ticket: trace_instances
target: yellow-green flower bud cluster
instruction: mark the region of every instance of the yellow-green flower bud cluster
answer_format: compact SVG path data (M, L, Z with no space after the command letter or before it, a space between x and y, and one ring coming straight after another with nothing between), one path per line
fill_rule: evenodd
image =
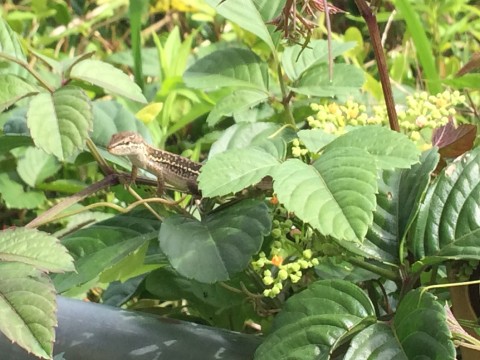
M421 138L419 131L424 128L431 128L431 129L445 125L448 121L450 117L456 114L455 106L465 103L465 96L461 95L459 91L451 92L447 90L442 93L435 95L430 95L426 92L418 92L406 97L406 106L397 108L400 128L405 132L409 133L412 140L417 141ZM319 128L326 132L339 135L345 132L345 126L351 126L377 124L388 124L388 118L385 106L373 106L373 115L368 116L366 112L366 107L349 99L344 105L339 105L335 103L320 104L312 103L310 108L316 112L316 114L307 118L308 125L313 128Z
M359 104L349 99L343 106L333 102L322 105L322 104L311 103L311 109L316 112L315 116L309 116L307 119L309 126L313 128L318 128L328 133L335 134L341 134L345 132L345 127L348 125L352 126L372 124L374 119L367 116L365 105Z
M273 225L274 227L271 234L273 239L269 259L264 252L260 252L258 260L252 262L253 269L262 276L262 280L266 288L263 293L264 296L273 298L279 294L283 288L284 282L289 281L292 283L298 283L301 279L303 275L303 271L319 264L318 259L313 257L312 250L306 249L302 251L298 250L298 246L293 246L292 241L287 238L287 234L295 230L296 234L299 230L295 228L291 220L287 219L282 223L278 220L274 220ZM284 259L288 259L289 263L284 263Z
M302 148L303 144L301 144L298 138L297 138L292 141L292 156L297 158L303 156L304 156L308 153L308 149L307 149L303 147Z
M430 95L426 92L418 92L406 98L406 109L398 111L399 125L405 131L411 132L411 136L412 140L418 139L420 135L415 133L424 128L436 128L444 125L449 121L449 117L455 115L456 111L454 107L465 102L465 96L461 95L459 91L449 92L451 91L445 91L436 95Z

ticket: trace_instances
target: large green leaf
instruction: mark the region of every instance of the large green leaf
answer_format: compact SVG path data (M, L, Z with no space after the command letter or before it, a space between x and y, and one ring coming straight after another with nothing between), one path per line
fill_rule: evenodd
M343 359L346 360L371 359L406 360L409 359L404 352L397 339L389 326L385 324L379 323L370 326L362 331L353 338L349 348Z
M77 273L61 274L55 276L54 282L58 292L63 292L97 279L104 274L112 281L127 278L126 272L118 268L116 279L109 270L142 249L145 243L157 237L159 224L158 220L153 220L146 212L139 212L115 217L101 222L88 228L82 229L67 236L62 241L63 245L67 248L74 257ZM126 265L129 271L129 260ZM133 271L132 276L137 275Z
M374 214L374 220L368 231L365 241L361 244L342 242L341 244L353 252L366 257L375 259L381 262L387 262L398 265L402 241L406 234L410 225L417 213L421 200L425 194L432 173L435 169L439 156L436 148L423 153L419 164L415 164L411 169L397 169L393 171L385 170L380 173L379 186L379 192L377 196L377 208Z
M344 64L334 64L333 80L330 82L328 66L327 64L322 64L313 67L303 73L303 75L295 85L295 86L290 89L298 93L311 96L325 97L329 97L347 95L351 95L359 91L364 82L364 76L362 70L352 65Z
M279 0L229 0L225 1L217 0L206 0L206 2L216 10L220 14L229 20L235 23L244 29L254 34L264 41L269 46L272 51L275 51L274 39L272 38L273 26L270 26L271 30L267 27L266 22L273 19L279 11L285 2L285 0L277 1Z
M0 88L0 113L4 110L14 104L21 99L38 93L40 91L21 78L17 76L10 74L6 74L4 75L0 74L0 84L3 84Z
M32 187L53 175L59 170L61 166L54 156L45 153L43 150L33 147L29 147L25 152L23 157L20 158L17 163L17 171L19 175L25 183Z
M53 345L55 338L54 327L57 323L55 315L56 307L55 292L50 280L45 274L31 266L14 262L10 263L0 262L0 329L12 342L16 342L23 348L39 357L46 358L51 358L53 350Z
M326 40L313 40L309 42L307 47L297 44L286 48L283 53L281 61L285 72L292 81L299 79L305 71L312 67L321 63L326 63L329 61L328 54L328 44ZM356 46L355 42L348 42L344 43L336 41L332 41L331 53L333 58Z
M227 280L234 274L246 268L253 254L258 252L263 241L263 237L270 232L271 224L267 206L262 202L251 200L245 200L209 214L201 221L180 215L176 215L166 218L161 227L159 237L161 249L167 256L173 267L183 276L202 282L210 283Z
M299 218L308 223L325 235L330 235L340 240L355 241L362 241L373 219L373 212L376 206L375 194L377 190L377 171L374 160L366 151L360 149L344 147L346 148L335 148L325 153L312 165L308 165L296 159L287 160L273 173L274 183L274 190L280 202L284 203L288 210L294 212Z
M74 79L81 80L100 87L113 94L122 96L135 101L143 103L147 102L140 88L124 73L110 64L98 60L86 59L75 64L70 71L70 77Z
M480 206L480 183L478 174L480 166L480 149L477 148L450 164L442 173L435 184L429 190L425 200L420 209L411 246L416 259L426 263L441 261L445 259L473 259L480 260L480 218L477 213Z
M408 359L456 359L456 354L455 347L452 339L452 335L447 324L447 317L444 309L442 303L437 300L435 296L427 292L418 289L409 292L401 301L394 318L393 326L396 337L400 343Z
M184 74L184 80L187 86L204 89L213 89L221 87L237 87L252 88L267 93L268 85L268 69L266 63L261 60L257 55L248 49L234 48L227 48L219 50L200 59L191 66Z
M64 247L60 243L58 239L43 232L32 229L17 228L15 229L8 229L0 232L0 260L3 261L25 263L33 266L44 271L53 272L58 272L71 271L75 270L73 266L73 260Z
M85 93L79 88L71 86L67 86L58 90L52 94L48 93L43 93L33 97L30 103L27 116L28 125L35 143L39 147L49 154L54 154L58 159L63 160L74 154L77 151L83 149L88 133L92 128L92 114L90 102Z
M349 282L341 280L321 280L312 284L305 290L289 298L281 311L274 320L271 332L257 350L255 354L255 360L312 359L328 359L332 351L341 344L341 340L354 334L366 326L376 321L373 306L366 294L357 286Z
M198 178L199 187L205 197L210 197L226 195L231 193L235 193L247 187L255 184L261 181L266 175L271 175L275 167L279 165L279 160L274 156L257 147L248 147L250 148L234 149L218 154L212 158L204 165Z
M376 126L359 127L339 137L326 146L326 150L344 146L360 148L366 151L375 158L378 167L382 169L408 168L413 164L418 162L420 153L415 144L404 135L384 127Z

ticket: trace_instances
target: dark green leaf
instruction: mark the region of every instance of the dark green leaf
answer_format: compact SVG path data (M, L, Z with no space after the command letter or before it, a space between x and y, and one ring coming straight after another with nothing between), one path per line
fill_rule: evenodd
M480 206L480 189L478 176L480 164L480 149L477 148L458 159L445 168L435 184L429 190L423 204L421 205L411 246L417 260L428 263L436 262L445 259L473 259L480 260L480 218L477 211Z
M410 359L405 354L391 328L387 324L378 323L368 327L355 336L351 341L349 349L345 355L344 360L373 359L406 360Z
M321 280L312 284L305 290L289 298L281 311L274 320L272 333L268 335L264 342L260 345L255 354L255 360L302 359L327 359L334 349L341 344L341 340L354 334L375 321L375 314L372 303L363 291L355 285L349 282L341 280Z
M77 273L55 275L54 282L58 292L63 292L99 278L104 272L119 264L137 251L150 240L154 239L157 235L159 224L158 220L152 220L150 215L144 212L139 212L115 217L84 229L82 229L67 236L62 241L63 245L67 248L74 257ZM118 279L125 277L120 271ZM131 274L135 276L139 274Z
M211 283L228 279L234 274L246 268L253 254L258 252L263 241L263 237L270 232L271 222L266 205L262 202L251 200L245 200L209 214L201 221L180 215L167 217L161 227L159 238L162 251L167 255L171 264L182 276L202 282Z
M442 304L433 295L428 292L418 289L409 292L402 300L398 308L395 316L393 325L396 336L402 347L405 354L408 359L420 358L425 359L456 359L456 354L455 347L452 339L452 335L448 327L447 322L446 314Z
M0 154L5 153L13 149L18 147L29 146L33 145L33 142L31 138L27 136L15 135L3 135L5 136L0 136Z

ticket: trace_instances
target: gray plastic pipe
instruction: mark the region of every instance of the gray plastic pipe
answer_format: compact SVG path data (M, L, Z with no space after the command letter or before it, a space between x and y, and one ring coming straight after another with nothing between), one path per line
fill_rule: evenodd
M125 359L146 360L202 360L213 359L242 360L253 359L253 355L261 340L257 336L236 333L186 322L163 318L153 315L122 310L117 308L62 297L58 297L58 324L54 352L56 359L75 360L121 360ZM4 335L0 333L0 360L29 360L37 358L11 343Z

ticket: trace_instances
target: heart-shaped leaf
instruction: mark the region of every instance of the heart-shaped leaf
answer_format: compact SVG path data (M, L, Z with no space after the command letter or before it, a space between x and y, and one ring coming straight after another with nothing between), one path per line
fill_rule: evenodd
M161 227L159 237L161 249L167 256L173 267L183 276L202 282L210 283L227 280L234 274L246 268L253 254L258 252L263 241L263 237L269 233L271 228L271 222L267 206L262 202L251 200L246 200L214 212L208 215L201 221L180 215L176 215L166 218Z
M326 152L312 165L308 165L296 159L288 160L278 167L273 174L274 181L274 190L280 200L288 210L293 212L302 220L309 223L323 234L332 236L340 240L355 241L362 241L373 219L373 212L376 206L375 194L377 190L377 171L374 160L366 151L360 149L346 148L335 148Z

